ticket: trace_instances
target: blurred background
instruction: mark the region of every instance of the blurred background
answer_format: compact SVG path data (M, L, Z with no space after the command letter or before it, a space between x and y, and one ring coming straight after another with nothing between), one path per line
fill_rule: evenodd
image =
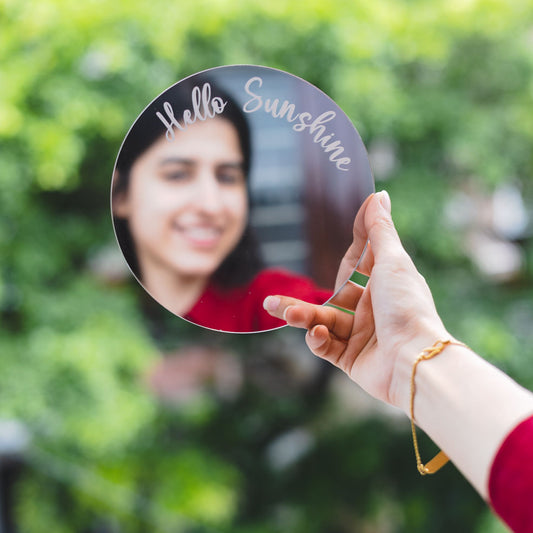
M399 234L432 289L441 315L450 331L529 388L533 388L533 5L527 0L453 0L426 2L414 0L253 2L233 0L200 0L194 3L21 0L0 0L0 531L109 533L138 532L335 533L458 532L493 533L505 531L452 465L434 477L422 478L417 474L407 417L369 400L356 386L306 351L302 332L283 330L263 334L235 336L203 330L171 316L151 301L127 272L115 241L109 211L109 188L115 156L130 125L147 103L172 83L199 70L224 64L253 63L284 69L311 82L331 96L351 118L368 149L377 189L388 189ZM421 452L428 457L435 447L424 439Z

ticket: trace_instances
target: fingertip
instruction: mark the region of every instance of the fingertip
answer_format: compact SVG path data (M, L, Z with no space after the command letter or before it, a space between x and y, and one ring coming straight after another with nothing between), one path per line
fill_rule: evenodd
M316 325L307 332L306 337L306 341L309 347L312 351L316 350L321 347L328 338L329 332L325 326L320 324Z
M391 200L389 195L387 191L386 190L382 190L377 193L376 194L376 198L378 199L381 206L389 215L391 212Z
M307 328L309 325L309 321L307 316L306 309L304 306L297 304L292 304L287 306L283 313L282 318L286 321L289 326L300 328Z
M401 246L401 242L391 216L391 208L390 197L386 191L381 191L375 195L376 201L372 202L365 214L364 223L372 249L373 255L376 261L381 254L389 254L394 250Z
M275 313L278 309L281 302L281 299L277 296L267 296L263 302L263 306L266 311L270 313Z

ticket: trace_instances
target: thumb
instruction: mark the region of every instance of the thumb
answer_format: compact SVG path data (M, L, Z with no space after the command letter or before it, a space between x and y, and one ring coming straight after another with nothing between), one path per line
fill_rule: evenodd
M391 201L387 192L384 190L375 194L366 209L364 223L372 249L375 261L378 261L386 256L399 252L405 252L402 245L391 216Z

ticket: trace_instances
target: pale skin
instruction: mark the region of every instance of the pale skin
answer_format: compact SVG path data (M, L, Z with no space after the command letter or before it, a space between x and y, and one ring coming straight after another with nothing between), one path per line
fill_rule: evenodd
M337 293L332 302L355 313L350 314L329 306L318 306L283 296L269 296L265 301L265 309L272 315L286 320L289 326L307 329L306 342L312 352L343 370L351 379L376 398L400 408L410 417L410 381L413 364L419 353L439 340L455 340L445 328L436 310L430 290L403 247L392 221L390 197L383 191L368 198L361 208L354 223L353 242L341 263L337 278ZM506 436L518 423L533 414L533 394L520 386L499 370L466 347L449 345L435 358L420 363L417 368L414 410L416 423L435 441L483 497L487 500L490 469L495 455ZM357 270L370 277L365 288L350 281L343 283L353 271L368 241L369 245ZM429 460L422 449L423 461Z

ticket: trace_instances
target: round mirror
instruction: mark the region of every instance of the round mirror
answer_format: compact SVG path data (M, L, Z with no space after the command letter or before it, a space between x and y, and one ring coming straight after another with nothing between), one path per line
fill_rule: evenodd
M254 332L276 329L284 324L263 310L263 299L270 294L284 294L322 305L332 296L338 264L352 239L353 219L364 200L375 188L363 141L344 112L323 92L300 78L272 68L249 65L217 67L191 76L168 88L145 108L127 133L116 160L111 189L111 207L116 238L129 267L141 285L160 304L174 314L203 327L228 332Z

